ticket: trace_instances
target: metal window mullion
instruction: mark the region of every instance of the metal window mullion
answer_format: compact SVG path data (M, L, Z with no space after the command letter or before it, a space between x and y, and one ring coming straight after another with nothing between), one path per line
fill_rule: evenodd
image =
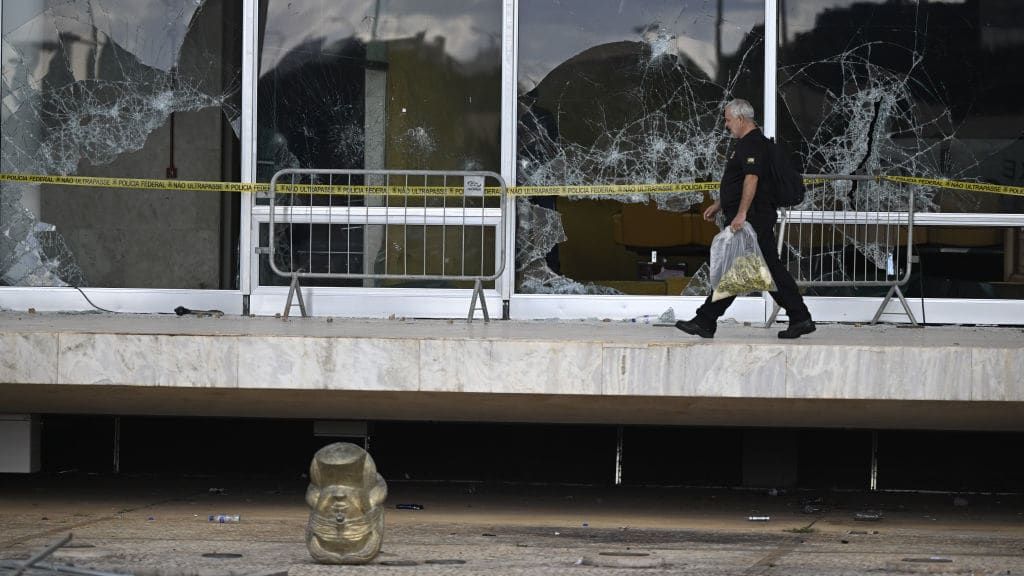
M258 13L257 0L242 0L242 42L241 71L242 79L241 94L242 104L240 121L241 159L240 173L242 182L251 183L256 181L256 109L257 99L256 82L258 61L256 52L258 35ZM255 251L259 243L258 225L254 224L253 213L254 194L242 194L240 199L239 230L239 288L245 296L251 294L254 288L253 284L258 282L258 273L253 269L259 265L259 259L254 257Z
M776 136L777 90L778 4L777 0L765 0L764 7L764 65L763 76L764 88L763 101L763 134L770 138Z
M333 254L332 250L333 224L334 203L333 174L329 174L328 189L328 202L327 245L327 272L331 273ZM342 253L347 257L350 247L346 245L346 249Z
M403 234L402 256L403 270L403 275L408 275L408 256L409 252L408 233L408 219L409 205L408 182L408 174L404 175L403 196L404 201L403 220L402 230Z
M487 208L487 176L484 177L483 195L480 204L480 226L479 228L481 236L480 241L480 261L479 274L482 276L485 272L486 236L486 229L484 226L485 216ZM492 274L498 264L496 255L495 266L492 270ZM496 236L502 232L500 230L496 230ZM499 187L499 195L500 193L500 185Z
M460 231L462 246L460 260L460 275L465 276L466 260L466 220L467 198L465 192L466 183L465 182L465 177L463 177L463 193L461 197L462 201L462 209Z
M502 48L501 85L501 160L500 175L510 186L514 186L516 181L518 73L518 44L519 4L518 0L502 0L502 31L501 44ZM508 247L515 247L515 226L507 223L516 221L515 201L501 204L502 211L501 224L496 231L496 258L504 258L503 268L504 272L497 284L503 299L510 299L515 293L514 277L515 263L514 259L515 249L507 248L502 252L497 249L498 244ZM499 234L504 236L504 242L497 242Z
M421 250L422 254L422 266L420 276L426 276L428 268L427 251L428 240L427 225L427 219L424 218L422 226L422 246ZM428 197L424 194L423 199L423 204L424 214L426 214L428 201ZM423 176L423 186L426 186L428 180L427 176Z
M447 208L447 175L442 177L442 214L446 215L442 219L442 256L440 264L441 264L441 275L445 275L447 271L446 262L446 250L447 220L446 216Z
M314 225L311 218L308 224L308 235L307 239L308 253L308 271L313 273L313 249ZM313 212L315 198L314 189L312 186L316 185L320 180L314 176L310 177L309 201L309 205L311 213Z
M833 211L831 227L831 249L833 253L835 253L836 241L837 217L836 217L838 205L838 190L833 186L832 201L832 211ZM837 259L842 263L842 259L836 257L832 257L830 265L830 271L829 280L835 280L836 264ZM840 238L841 242L840 243L841 245L845 243L845 239Z
M345 230L346 234L346 273L351 273L351 261L353 253L351 239L353 225L351 221L352 190L352 175L348 174L346 180L346 205L347 209L346 214L346 226ZM366 242L365 237L365 226L364 229L364 247ZM365 197L364 202L365 205Z
M385 201L384 234L384 240L382 248L384 255L384 274L388 274L390 269L389 267L388 256L390 244L389 234L390 214L390 182L391 174L385 175L383 192ZM364 229L364 244L365 242L365 227ZM403 194L407 191L404 189Z

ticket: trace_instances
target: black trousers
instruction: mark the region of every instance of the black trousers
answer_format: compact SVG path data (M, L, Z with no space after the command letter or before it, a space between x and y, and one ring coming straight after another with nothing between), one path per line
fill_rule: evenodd
M765 221L760 222L748 220L756 232L759 246L778 291L769 292L774 300L786 311L791 324L811 319L810 314L792 276L779 259L776 237L774 231L775 223L773 218L771 222ZM704 303L697 311L697 319L702 325L714 327L718 318L722 316L736 298L732 296L712 303L710 294ZM728 218L725 222L731 222L732 218Z

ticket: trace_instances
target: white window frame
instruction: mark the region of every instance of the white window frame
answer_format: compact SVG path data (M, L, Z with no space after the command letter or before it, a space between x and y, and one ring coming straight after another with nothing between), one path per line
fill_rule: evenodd
M677 318L689 318L703 302L704 297L670 296L604 296L521 294L513 291L510 300L510 314L513 319L534 319L555 318L564 319L597 318L617 320L634 319L648 320L671 307ZM933 323L972 324L1024 324L1024 300L915 298L907 300L918 319ZM778 17L778 0L765 0L765 45L763 117L762 127L766 136L774 136L776 132ZM808 296L805 300L815 319L826 322L863 322L872 320L882 297L826 297ZM915 225L1024 227L1024 214L956 213L915 214ZM771 315L774 303L766 292L762 298L738 298L726 313L725 318L741 322L765 322ZM502 171L508 182L515 182L515 136L513 132L512 142L503 149L503 157L509 157L508 172ZM885 322L910 323L895 299L887 308L882 318ZM513 28L518 32L518 1L515 5ZM518 51L512 50L515 56L512 73L518 72ZM514 109L512 115L504 117L504 124L515 124ZM510 261L509 269L514 271L514 261Z
M288 288L258 285L257 227L267 220L266 209L255 205L252 194L243 194L240 209L240 290L198 290L127 288L83 288L96 305L117 312L167 312L178 306L199 309L218 309L230 314L250 313L271 315L282 311ZM657 315L672 306L678 317L690 316L703 301L700 297L664 296L606 296L522 294L515 292L515 201L507 205L506 270L493 289L485 290L489 309L496 312L506 302L512 319L565 318L598 318L623 319ZM355 316L464 317L471 293L469 289L319 288L307 288L316 315ZM509 184L515 183L519 0L502 0L501 174ZM258 0L243 0L241 154L242 182L256 181L256 125L258 65ZM924 299L924 319L931 323L1024 324L1024 300ZM25 287L0 287L0 309L55 311L93 310L92 306L75 288ZM771 136L775 133L778 0L765 0L764 131ZM807 303L818 320L826 321L863 321L872 317L880 298L841 298L807 297ZM945 213L915 215L917 225L1024 227L1024 214ZM766 298L739 298L726 315L738 321L763 322L770 315L772 302ZM908 300L917 315L922 311L922 299ZM882 319L906 321L895 313ZM896 302L889 311L898 312Z

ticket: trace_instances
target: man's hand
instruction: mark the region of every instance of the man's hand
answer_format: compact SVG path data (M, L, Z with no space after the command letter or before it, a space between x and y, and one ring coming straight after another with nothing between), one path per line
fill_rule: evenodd
M743 226L746 221L746 215L741 213L737 214L730 224L730 227L733 232L738 232Z
M709 222L713 221L715 217L720 210L721 209L719 201L715 201L712 205L707 208L703 213L704 220Z

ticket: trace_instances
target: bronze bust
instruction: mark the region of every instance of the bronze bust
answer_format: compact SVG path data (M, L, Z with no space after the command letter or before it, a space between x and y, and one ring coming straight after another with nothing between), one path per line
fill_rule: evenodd
M387 493L386 482L377 472L373 459L365 450L353 444L337 442L317 450L310 467L310 482L306 495L306 502L311 510L306 531L306 543L311 556L318 562L328 564L365 564L374 558L380 550L383 536L384 520L382 505Z

